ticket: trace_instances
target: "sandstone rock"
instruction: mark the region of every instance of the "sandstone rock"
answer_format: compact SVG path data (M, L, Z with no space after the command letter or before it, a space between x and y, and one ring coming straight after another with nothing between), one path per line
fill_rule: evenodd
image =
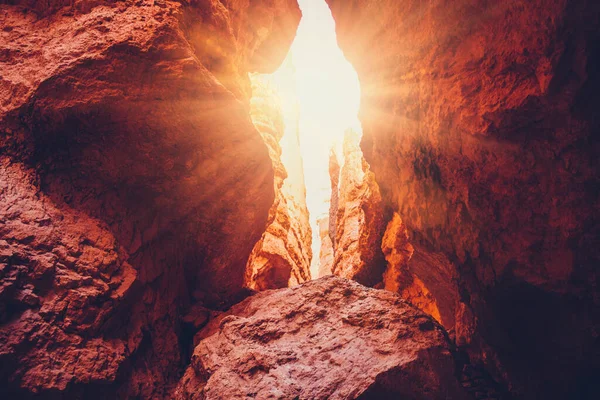
M280 102L268 76L257 75L251 78L253 95L251 103L251 116L254 124L267 145L274 170L274 183L275 199L269 211L267 226L260 240L256 243L247 264L245 284L253 290L260 290L280 288L310 280L311 246L311 231L305 197L303 191L298 192L294 185L299 185L304 189L304 181L299 182L288 176L288 172L282 161L282 148L280 143L286 131ZM298 140L289 140L291 148L286 149L297 154L300 150ZM301 170L301 160L298 165L292 165L294 171ZM295 133L290 128L287 135Z
M406 228L402 222L401 218L395 213L393 219L389 223L382 241L382 247L387 263L387 268L383 276L384 289L399 293L401 297L420 309L433 317L441 323L443 322L440 313L436 299L429 291L428 286L431 287L434 285L425 285L418 276L409 269L414 263L409 263L414 252L413 246L409 244Z
M457 274L453 266L442 254L424 250L418 246L413 246L409 241L406 227L398 214L394 213L392 220L388 224L382 242L382 249L387 262L387 268L383 275L385 289L400 293L401 297L425 312L433 316L449 330L455 330L455 319L465 323L458 315L457 304L460 308L458 288L456 284Z
M329 234L333 250L335 251L336 243L336 232L337 214L339 206L339 201L340 193L339 189L340 173L340 160L338 160L338 156L335 149L331 149L329 163L329 172L331 187L331 196L330 201L328 234Z
M349 130L345 132L343 146L343 165L341 166L337 192L332 194L333 199L332 204L336 203L336 214L329 217L335 219L335 241L334 260L331 269L332 273L348 279L352 279L369 286L373 286L382 281L382 274L385 267L380 245L385 228L382 202L377 183L374 176L364 158L359 143L360 138L356 132Z
M348 399L360 398L451 399L467 399L454 374L454 363L450 344L442 328L433 319L405 303L395 294L385 291L370 289L343 278L329 276L292 288L261 292L236 305L219 320L215 320L206 327L207 336L195 349L191 365L173 396L177 399L247 398Z
M131 295L136 272L126 261L124 252L104 223L68 207L58 208L47 196L40 194L32 173L19 164L12 164L2 159L0 169L0 243L0 371L4 379L9 376L31 391L64 390L68 387L92 382L103 383L114 380L120 365L128 354L124 340L101 335L108 318L122 309L126 297ZM5 382L0 393L7 389Z
M392 220L388 224L383 237L381 246L387 262L387 267L384 276L384 286L386 290L397 292L401 292L406 285L412 284L406 281L411 279L409 272L407 276L409 262L414 252L414 247L409 243L406 227L397 213L394 213Z
M271 71L283 60L301 14L293 0L231 1L224 4L218 1L37 1L19 0L0 5L0 274L1 353L0 386L2 395L25 397L35 394L71 398L161 398L181 376L193 335L182 331L203 325L201 317L186 320L190 306L220 307L234 303L248 293L243 287L246 260L264 228L273 198L273 172L266 146L249 118L249 71Z
M318 277L321 277L332 274L332 269L334 261L334 250L330 232L329 229L331 225L329 216L317 220L317 226L318 224L320 243L319 262Z
M416 252L408 266L438 303L452 308L440 313L445 326L473 336L463 339L473 360L480 360L525 398L582 398L599 389L588 371L599 371L597 333L600 315L589 310L598 309L598 216L598 117L600 82L598 78L600 3L586 0L547 2L542 0L501 2L474 0L424 2L415 0L328 0L334 17L340 46L359 74L362 91L360 118L364 129L362 148L380 186L385 205L398 212ZM437 277L456 276L455 285L440 280L441 287L420 273L437 269ZM414 259L427 265L410 267Z

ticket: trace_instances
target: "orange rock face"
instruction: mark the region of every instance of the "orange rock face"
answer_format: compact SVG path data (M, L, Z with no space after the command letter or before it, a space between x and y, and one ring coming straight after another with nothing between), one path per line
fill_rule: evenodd
M69 386L114 380L121 364L128 354L127 342L121 338L101 336L111 316L124 309L138 273L127 261L127 255L105 223L69 207L60 207L40 191L33 172L21 164L9 162L3 158L0 168L0 238L0 348L1 372L19 380L21 385L35 392L51 389L63 392ZM2 390L7 390L4 380Z
M319 254L319 262L318 277L329 275L333 272L331 270L334 260L334 252L333 245L331 240L329 227L330 225L330 218L327 216L316 221L319 231L319 238L321 242Z
M311 232L302 177L289 176L285 166L282 161L282 148L280 142L283 138L285 129L282 113L276 94L265 80L258 75L252 78L252 91L251 114L253 122L268 147L274 170L275 200L269 211L268 225L260 240L256 244L248 261L246 272L246 285L253 290L262 290L286 287L310 280L310 265L312 256L311 243ZM298 138L287 138L289 143L287 150L299 155ZM301 171L301 160L297 159L297 165L293 165L293 172Z
M204 338L195 349L191 364L175 393L175 399L271 398L290 399L375 399L390 398L423 399L467 399L467 393L459 386L454 374L454 363L450 344L443 330L433 319L402 301L398 295L386 291L370 289L351 281L337 277L329 276L292 288L261 292L247 299L204 328Z
M590 377L599 371L597 333L600 319L592 310L598 308L598 153L598 120L595 109L599 107L598 51L599 2L590 1L523 1L495 2L472 0L430 2L407 0L328 0L334 17L340 46L357 70L362 86L361 118L364 131L362 149L378 180L385 204L397 212L406 227L414 252L406 271L424 284L419 298L428 294L437 305L445 327L456 328L457 341L518 394L528 398L584 398L598 388ZM403 252L401 248L388 248L388 254Z
M190 354L191 334L203 322L186 314L192 306L221 307L242 298L247 257L263 232L273 200L273 172L267 149L249 116L249 71L269 72L283 60L301 15L295 1L278 0L221 2L208 0L186 2L164 1L76 1L13 1L0 6L0 271L3 280L0 295L0 389L9 399L34 394L92 398L162 397L179 378Z
M387 263L387 268L383 275L384 288L387 290L400 293L401 297L425 312L432 316L441 323L446 321L442 320L436 298L430 293L428 287L432 287L441 282L430 282L427 286L418 276L426 275L426 271L419 271L423 274L412 272L411 269L415 263L410 261L414 253L414 248L409 242L406 228L398 214L394 214L392 221L389 222L382 241L382 247Z
M359 137L357 133L350 130L345 133L343 145L343 164L340 170L339 181L333 191L331 204L336 207L333 217L335 223L334 242L334 259L331 269L333 274L349 279L355 280L365 285L372 286L382 281L384 262L380 248L384 227L383 208L378 186L374 176L364 158L359 145ZM334 167L331 172L336 172Z

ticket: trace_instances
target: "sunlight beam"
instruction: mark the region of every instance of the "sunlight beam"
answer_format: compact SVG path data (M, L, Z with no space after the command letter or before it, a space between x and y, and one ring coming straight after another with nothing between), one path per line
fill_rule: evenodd
M293 171L294 165L285 165L285 147L282 161L292 176L303 176L306 189L306 199L312 231L312 255L311 272L313 280L319 276L319 257L321 245L318 225L318 221L328 217L331 192L329 170L329 156L332 149L337 153L341 165L343 161L341 148L345 131L350 128L362 136L362 131L358 116L360 101L360 87L357 73L343 55L337 44L334 21L329 8L324 0L298 0L303 14L296 36L286 60L278 70L268 78L278 94L283 112L286 131L282 144L292 136L298 135L299 139L303 171Z

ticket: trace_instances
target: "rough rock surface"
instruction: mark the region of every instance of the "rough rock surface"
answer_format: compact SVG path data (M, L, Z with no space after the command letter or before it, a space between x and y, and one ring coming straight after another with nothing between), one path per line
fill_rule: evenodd
M319 230L319 235L320 243L318 276L313 278L314 279L332 274L332 268L334 260L334 250L331 238L330 225L331 227L329 215L317 220L317 226Z
M515 394L530 398L597 398L600 368L598 268L599 258L599 128L600 3L592 0L560 1L408 0L328 0L334 17L340 46L359 74L362 91L361 116L364 132L362 147L380 186L385 205L394 209L406 226L415 252L407 268L422 282L438 304L453 304L443 299L459 299L450 310L439 310L445 327L454 329L458 343L468 350L473 361L481 360L496 378L508 383ZM439 269L441 275L457 277L454 283L438 285L420 274L426 270Z
M131 294L137 272L127 261L126 254L105 224L67 206L59 207L40 191L33 173L20 164L14 164L2 159L0 167L0 313L0 373L3 378L7 376L34 392L52 389L60 391L71 385L108 382L115 379L119 367L128 353L126 341L110 335L99 335L106 327L107 319L126 303L125 298ZM6 389L4 379L1 388Z
M334 260L331 269L333 274L342 277L355 280L365 285L374 286L382 281L382 274L385 267L380 245L385 228L382 201L378 186L374 176L363 156L360 146L360 137L356 132L349 130L345 132L343 144L343 163L340 170L339 182L337 182L337 192L332 191L332 204L336 205L335 214L330 216L335 222ZM331 171L335 173L335 162ZM332 186L336 183L332 179Z
M442 276L439 282L429 282L425 284L419 277L439 273L439 268L427 268L430 264L425 264L425 270L413 273L415 261L410 259L414 256L414 249L408 239L406 228L398 214L394 213L393 219L389 222L382 240L382 249L387 263L387 267L383 275L384 289L399 293L401 297L423 311L434 317L439 323L448 322L441 319L439 308L449 303L449 307L452 311L456 302L445 303L439 306L437 300L426 288L446 283L452 284L452 276Z
M312 256L311 243L311 231L304 192L304 182L290 177L282 160L282 148L280 143L286 131L280 102L268 76L258 75L251 77L252 85L251 116L253 122L268 147L274 171L274 183L275 199L269 211L268 225L260 239L256 244L248 261L246 272L246 285L253 290L260 290L280 288L301 283L310 279L310 265ZM287 152L299 153L300 149L297 139L287 138L288 145ZM292 171L301 171L301 165L291 165ZM294 129L288 129L288 134L292 134ZM293 186L300 186L300 190Z
M355 282L334 276L329 276L292 288L261 292L236 305L219 319L212 322L202 332L205 337L195 349L191 364L175 393L175 399L266 398L291 399L374 399L391 398L414 399L463 399L468 398L455 377L455 366L450 343L443 329L430 317L404 302L395 293L367 288Z
M340 167L338 157L335 149L331 149L329 161L329 174L331 187L331 191L329 211L328 215L317 221L319 229L319 235L321 244L319 258L319 265L318 276L312 279L332 274L332 269L335 258L335 249L337 213L339 204L339 191Z
M246 259L263 231L273 199L273 172L266 146L250 120L248 105L250 86L247 71L269 72L283 60L300 18L299 6L291 0L237 1L57 1L10 1L0 6L0 267L2 278L0 293L0 394L24 398L36 393L47 396L96 398L161 397L180 376L189 358L192 333L205 322L203 305L215 307L233 302L246 294L243 288Z

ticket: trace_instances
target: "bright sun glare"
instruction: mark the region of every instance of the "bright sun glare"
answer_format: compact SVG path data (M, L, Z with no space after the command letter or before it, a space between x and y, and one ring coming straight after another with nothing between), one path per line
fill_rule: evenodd
M303 15L294 41L286 60L280 69L270 76L269 80L280 98L287 132L282 140L282 161L292 176L297 175L301 171L293 171L293 166L285 161L291 157L286 144L298 129L306 193L306 199L311 222L313 260L311 264L311 274L313 278L318 278L320 242L318 220L328 215L331 192L329 169L329 156L331 149L335 149L341 164L341 147L345 130L351 128L361 135L362 131L357 117L360 100L360 89L357 75L350 63L346 60L337 44L333 17L325 0L298 0Z

